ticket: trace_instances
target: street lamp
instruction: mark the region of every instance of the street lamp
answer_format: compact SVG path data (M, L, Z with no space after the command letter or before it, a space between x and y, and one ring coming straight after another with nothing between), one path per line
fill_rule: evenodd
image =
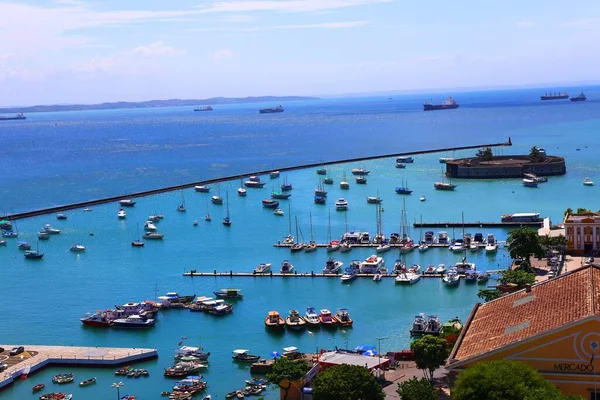
M378 367L380 370L381 372L381 341L384 340L389 339L386 337L379 337L375 339L378 341Z
M120 387L121 387L125 384L122 382L117 382L119 383L114 383L110 386L117 389L117 399L120 399Z

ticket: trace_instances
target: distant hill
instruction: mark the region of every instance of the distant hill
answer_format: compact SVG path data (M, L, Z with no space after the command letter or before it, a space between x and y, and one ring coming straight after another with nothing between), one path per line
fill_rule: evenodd
M206 99L183 99L153 100L141 102L111 102L87 105L83 104L41 105L21 107L16 107L0 108L0 113L16 113L21 112L25 113L40 112L74 111L89 110L120 109L169 107L205 105L250 103L261 102L272 102L276 103L288 101L303 100L313 100L320 99L316 97L288 96L279 97L277 96L263 96L261 97L229 98L223 97L218 97Z

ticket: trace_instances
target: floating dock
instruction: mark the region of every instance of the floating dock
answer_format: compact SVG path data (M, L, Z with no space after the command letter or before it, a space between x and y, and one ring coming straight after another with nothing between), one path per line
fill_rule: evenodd
M95 367L106 367L119 365L157 358L158 354L157 349L135 348L82 347L72 346L54 346L32 345L23 345L25 351L15 356L8 356L10 349L21 345L15 345L3 344L4 352L0 353L0 361L9 365L8 369L0 374L0 390L25 375L33 373L49 365L61 365Z
M292 273L281 273L277 272L257 274L250 272L235 272L231 271L219 272L215 271L211 272L199 272L195 270L183 272L183 276L196 277L258 277L262 278L277 277L304 278L330 278L339 279L343 274L328 274L312 272ZM421 274L420 276L424 278L442 278L443 274ZM357 278L373 278L375 274L360 274L356 274ZM396 274L381 274L382 279L396 278ZM464 277L464 274L459 276Z
M474 227L507 228L511 228L525 226L538 227L542 227L544 221L526 222L487 222L478 221L474 222L414 222L413 227L426 228L430 227L435 228L451 228Z
M367 243L355 243L351 244L351 248L375 248L379 246L379 244L371 243L365 244ZM445 244L433 243L427 245L431 248L446 248L450 246L450 244ZM274 247L281 248L291 248L292 244L278 242L273 245ZM390 244L392 249L400 249L405 246L401 244ZM326 248L329 244L323 243L315 245L319 248ZM485 247L485 244L483 244L479 247ZM414 246L414 250L418 249Z

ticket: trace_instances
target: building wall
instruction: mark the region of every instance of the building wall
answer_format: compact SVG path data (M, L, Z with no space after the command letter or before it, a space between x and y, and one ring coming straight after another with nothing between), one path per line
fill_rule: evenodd
M565 237L567 241L566 253L572 255L597 255L600 251L600 220L593 217L585 218L571 219L567 217L564 222L565 228Z
M475 162L471 165L464 163L470 159L463 159L446 162L446 175L455 178L478 179L490 179L521 178L526 173L532 173L539 176L545 176L562 175L566 173L566 167L564 158L558 157L552 157L552 161L540 163L529 163L529 160L524 156L498 156L497 159L513 159L515 163L496 165L485 164L481 165Z
M449 364L448 369L455 374L459 374L461 370L478 362L506 359L525 362L540 372L544 377L555 385L565 394L582 396L586 399L590 399L590 395L596 388L600 394L600 318L592 317L572 326L561 329L549 334L531 339L513 347L494 353L489 353L464 365L456 366Z

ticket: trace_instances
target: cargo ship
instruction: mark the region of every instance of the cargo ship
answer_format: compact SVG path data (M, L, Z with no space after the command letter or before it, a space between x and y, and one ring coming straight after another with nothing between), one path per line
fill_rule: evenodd
M282 106L280 104L279 106L270 108L261 109L260 108L259 113L276 113L283 112L284 110Z
M438 110L455 109L459 107L459 104L452 97L448 97L442 104L435 104L427 103L423 104L424 110L425 111Z
M22 120L26 119L26 116L23 115L23 113L19 113L14 116L9 116L11 117L5 116L0 116L0 121L11 120Z
M210 106L198 107L193 110L195 111L213 111L213 110L212 106L208 105Z
M578 96L569 98L571 99L569 100L573 102L580 101L584 101L588 99L582 91Z
M566 92L562 92L560 93L545 93L545 95L541 96L540 95L541 100L554 100L567 99L570 97L569 96Z

